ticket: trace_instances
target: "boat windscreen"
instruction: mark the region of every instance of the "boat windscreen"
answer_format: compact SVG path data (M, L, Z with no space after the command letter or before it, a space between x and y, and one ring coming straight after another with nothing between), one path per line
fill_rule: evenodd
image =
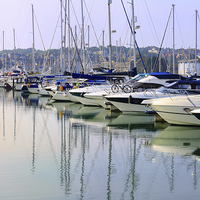
M141 88L144 89L154 89L158 88L162 86L162 84L152 83L144 83L138 82L132 87L135 89Z

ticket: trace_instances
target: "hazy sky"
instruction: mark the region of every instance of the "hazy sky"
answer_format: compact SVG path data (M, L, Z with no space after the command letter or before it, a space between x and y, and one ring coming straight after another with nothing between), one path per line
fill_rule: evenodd
M60 0L9 0L7 1L2 1L0 8L0 17L1 21L0 32L0 50L3 50L3 30L4 32L4 49L14 49L14 44L13 29L15 29L16 39L16 48L32 48L32 10L31 6L33 3L36 19L34 20L35 30L35 48L42 50L52 48L60 48L61 33L60 10ZM195 10L200 10L200 0L134 0L135 14L137 17L137 21L136 25L140 25L140 29L137 30L136 39L139 47L144 47L153 45L160 46L164 33L169 15L173 4L175 4L175 48L194 48L195 44ZM90 36L89 45L92 46L97 46L102 44L102 31L105 31L105 45L108 45L108 0L83 0L84 8L85 38L85 43L88 43L88 26L90 27L89 36ZM111 22L112 30L116 30L116 33L112 33L112 45L120 44L126 46L130 45L130 29L122 7L121 0L112 0L111 9ZM70 22L73 32L77 25L78 45L80 47L80 30L82 21L81 14L81 0L70 0ZM172 48L172 16L171 16L163 46ZM131 19L131 1L123 0L130 19ZM198 33L198 45L200 42L200 19L198 15L198 21L197 25ZM64 10L63 12L63 19L64 17Z

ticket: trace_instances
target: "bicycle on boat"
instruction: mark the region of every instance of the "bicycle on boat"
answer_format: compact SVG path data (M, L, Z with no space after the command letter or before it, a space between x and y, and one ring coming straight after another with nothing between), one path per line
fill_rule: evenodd
M130 93L132 89L131 88L129 85L123 85L125 84L120 85L119 83L116 83L112 85L111 88L112 92L114 93L118 93L120 89L124 92L126 93Z

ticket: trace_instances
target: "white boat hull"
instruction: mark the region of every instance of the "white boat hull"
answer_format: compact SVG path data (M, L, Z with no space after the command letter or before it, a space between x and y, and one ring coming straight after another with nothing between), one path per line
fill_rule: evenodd
M57 101L63 101L70 102L79 103L79 101L72 95L67 91L56 91L52 98L52 100Z
M78 101L84 105L91 106L100 106L99 103L98 104L95 100L83 97L77 96L74 97L78 100Z
M17 91L21 91L22 87L23 87L24 83L19 83L15 84L15 90Z
M0 82L0 87L2 87L3 89L5 82Z
M186 110L186 107L181 106L177 107L171 106L172 107L168 106L163 107L152 105L152 108L166 121L171 124L182 125L200 125L200 120L198 119L193 115L189 112L184 111L185 108ZM193 110L195 108L191 106L192 107L187 107L187 109L189 109Z
M171 124L184 125L200 125L200 120L194 116L191 112L193 110L200 108L200 95L192 95L190 96L180 96L169 98L163 98L155 100L152 101L151 107L166 121Z
M86 94L83 96L89 99L91 99L95 101L100 105L98 106L101 106L106 109L110 109L110 106L105 104L106 100L107 101L105 97L105 95L106 95L108 94L104 91L100 91L102 92L90 93Z
M146 105L138 104L123 103L112 101L109 102L111 103L117 108L121 111L125 113L132 113L136 112L141 113L139 112L145 113L147 111L151 111L152 109L149 105L149 107L144 106Z
M33 94L39 94L39 93L41 89L41 87L39 86L37 87L28 87L28 91Z
M69 93L66 91L56 91L56 92L52 98L52 100L59 101L71 101L69 98Z
M49 92L43 88L39 91L39 94L42 96L50 96Z
M101 106L106 109L110 109L110 105L106 105L105 103L107 100L103 97L101 98L95 99L96 102Z
M81 103L76 99L76 97L70 94L68 90L67 93L67 95L70 101L77 103Z

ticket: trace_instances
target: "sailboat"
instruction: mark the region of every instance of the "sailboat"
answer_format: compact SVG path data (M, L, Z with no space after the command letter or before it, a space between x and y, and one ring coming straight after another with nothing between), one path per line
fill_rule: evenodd
M17 91L21 91L23 84L24 86L25 80L26 72L25 68L22 63L19 62L17 63L16 64L15 53L16 48L15 43L15 29L13 29L14 41L14 66L10 72L8 74L6 82L4 85L4 88L7 89L12 89Z
M4 88L6 82L7 76L5 76L5 72L4 59L4 30L3 33L3 52L2 50L3 57L3 71L1 72L0 79L0 87Z

